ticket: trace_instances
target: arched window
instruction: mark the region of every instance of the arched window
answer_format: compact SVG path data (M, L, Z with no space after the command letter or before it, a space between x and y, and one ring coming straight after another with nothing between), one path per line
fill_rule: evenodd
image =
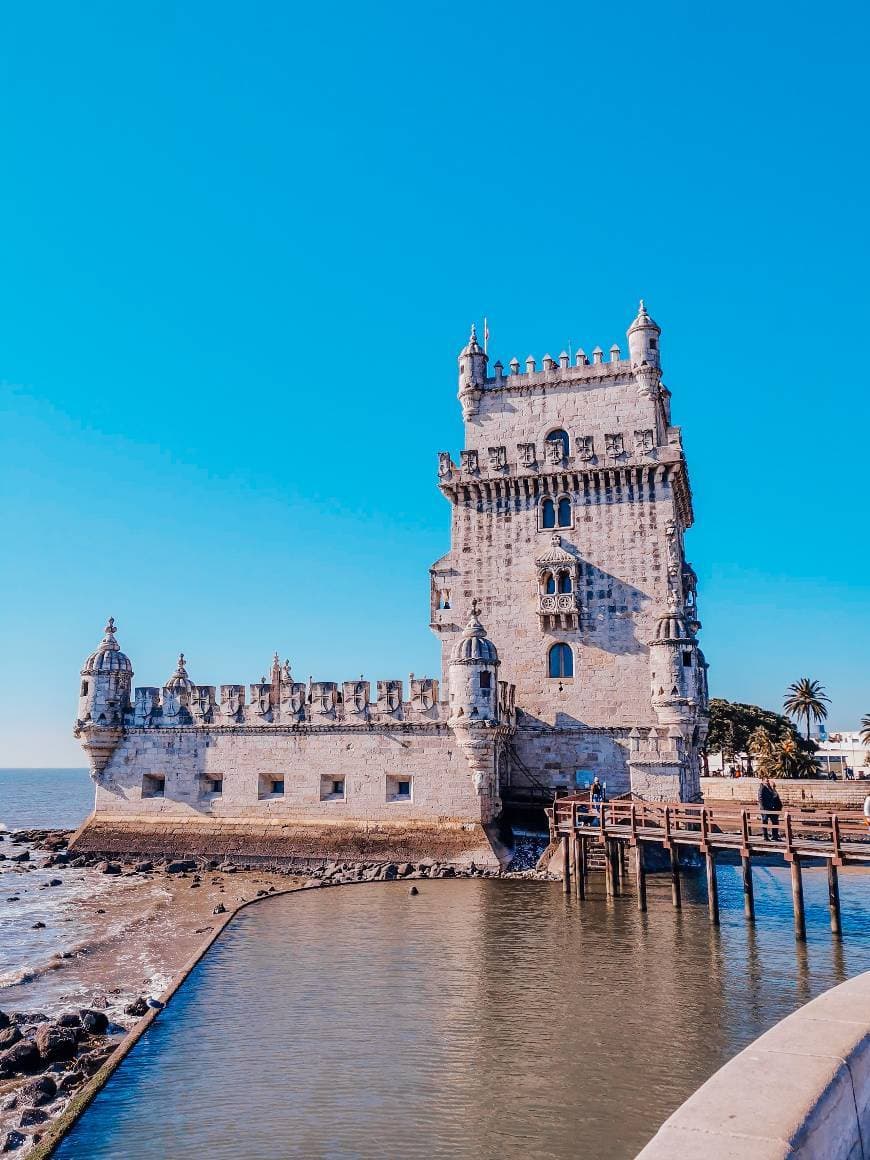
M572 593L572 583L570 573L566 571L560 571L558 579L558 592L562 594Z
M545 498L542 504L542 527L545 529L553 529L556 525L556 515L554 501L549 498Z
M545 579L545 594L555 594L556 590L556 586L553 574L547 573Z
M558 527L570 527L572 514L571 509L571 500L567 497L561 497L558 502Z
M573 655L569 646L564 643L556 643L549 650L548 663L549 678L573 677Z
M565 430L561 429L557 429L550 432L546 437L546 443L557 443L561 444L562 454L562 458L567 458L569 454L570 446L569 436Z

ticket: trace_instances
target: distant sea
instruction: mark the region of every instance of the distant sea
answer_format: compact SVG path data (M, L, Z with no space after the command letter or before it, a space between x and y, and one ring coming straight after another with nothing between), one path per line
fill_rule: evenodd
M35 769L0 769L0 829L55 828L73 829L79 826L93 809L94 787L87 768L53 769Z

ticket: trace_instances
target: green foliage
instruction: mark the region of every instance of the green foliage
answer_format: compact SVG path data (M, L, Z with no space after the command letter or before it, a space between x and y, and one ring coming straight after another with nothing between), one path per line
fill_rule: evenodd
M788 715L806 720L807 741L810 737L811 721L814 720L818 723L828 716L825 702L830 703L830 699L826 694L823 686L818 681L805 677L789 685L783 707Z
M870 713L863 715L861 722L860 736L862 743L870 749Z
M815 747L807 748L807 744L799 735L793 723L781 714L752 705L740 703L732 703L722 699L714 698L709 702L710 726L706 744L709 752L722 752L729 757L741 752L751 752L750 739L758 730L773 744L791 738L803 751L813 752Z

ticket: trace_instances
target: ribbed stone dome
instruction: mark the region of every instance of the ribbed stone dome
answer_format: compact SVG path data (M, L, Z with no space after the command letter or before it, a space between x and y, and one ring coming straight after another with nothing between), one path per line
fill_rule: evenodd
M455 661L465 661L498 664L499 660L495 645L486 637L486 632L477 615L476 609L473 605L472 611L461 638L454 647L450 658Z
M691 640L691 634L687 627L684 614L680 611L670 611L659 618L656 627L656 641L670 641Z
M105 635L97 650L88 657L81 671L81 676L88 676L118 673L133 675L131 660L121 650L115 636L115 619L110 617L105 629Z
M632 323L627 333L631 334L634 330L647 328L652 329L659 333L661 332L660 328L656 322L651 318L647 312L643 299L641 299L637 316Z
M178 692L183 691L190 692L194 691L196 686L190 679L186 669L184 653L180 653L178 660L177 669L173 675L169 678L164 687L167 691L174 692Z

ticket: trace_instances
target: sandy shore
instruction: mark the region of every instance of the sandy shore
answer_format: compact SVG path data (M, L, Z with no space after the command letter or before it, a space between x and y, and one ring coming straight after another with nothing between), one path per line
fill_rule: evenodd
M61 1051L62 1058L52 1058L52 1049L43 1046L41 1058L12 1073L0 1074L0 1150L24 1156L90 1075L147 1009L147 999L158 999L213 930L218 920L215 911L233 911L239 903L296 885L300 880L281 872L196 868L168 870L166 865L107 863L78 864L65 861L63 833L27 831L25 835L7 835L3 843L2 908L6 938L16 940L18 957L0 983L0 1072L5 1051L27 1042L48 1043L50 1029L71 1024L78 1041L74 1055ZM101 1030L88 1030L82 1023L82 1011L98 1012L98 1017L84 1020Z

